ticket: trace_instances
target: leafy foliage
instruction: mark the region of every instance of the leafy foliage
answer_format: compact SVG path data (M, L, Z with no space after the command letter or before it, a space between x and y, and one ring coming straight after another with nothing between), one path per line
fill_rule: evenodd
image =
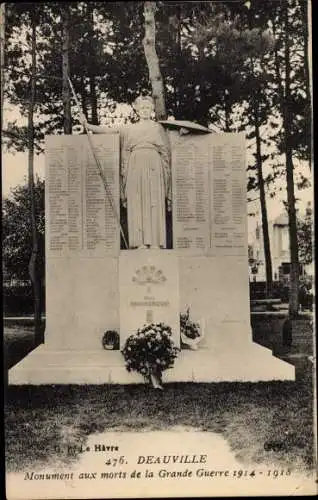
M298 222L297 233L298 237L299 257L300 262L304 264L308 264L312 263L313 257L313 222L312 213L310 209L308 209L306 214L304 218L298 218Z
M248 135L252 117L249 111L252 96L257 96L261 121L271 122L272 143L276 142L279 152L283 151L284 137L280 128L270 117L277 113L283 76L282 72L284 33L281 3L272 0L266 1L254 0L248 9L243 2L157 2L157 32L156 41L161 70L164 76L168 114L177 118L215 124L222 130L245 129ZM66 7L71 9L70 39L70 53L71 77L85 115L93 121L110 116L119 102L131 102L139 92L151 92L147 66L142 45L144 33L143 18L143 2L79 2L66 5L59 2L41 3L8 4L6 28L6 71L7 75L6 98L25 115L29 92L30 60L30 10L34 11L37 18L37 99L36 142L40 145L45 134L62 132L63 119L62 92L62 32L61 17ZM294 0L291 4L294 37L292 49L293 83L290 101L293 118L293 140L297 154L306 158L308 124L305 118L308 102L305 78L305 30L302 2ZM6 135L9 149L26 147L25 141L11 130ZM74 124L78 123L78 112L72 107ZM236 105L242 110L235 114ZM276 81L278 70L280 82Z
M19 280L28 281L29 277L28 268L32 245L32 239L30 219L31 204L29 188L26 184L15 188L11 193L11 195L3 200L2 215L2 236L3 254L4 278L10 280L14 279ZM40 280L43 280L44 276L45 262L45 226L44 203L44 181L36 179L35 186L36 223L38 236L39 252L38 271Z

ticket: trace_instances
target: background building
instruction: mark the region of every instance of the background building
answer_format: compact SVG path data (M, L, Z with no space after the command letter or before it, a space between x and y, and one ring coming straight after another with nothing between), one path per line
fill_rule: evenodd
M282 213L269 223L269 233L271 253L273 278L274 281L288 281L290 269L290 256L289 241L288 218L287 213ZM255 229L254 236L251 240L249 247L249 263L250 281L266 281L266 273L264 249L262 225L258 222ZM300 263L300 272L301 276L312 276L312 264L304 265ZM307 210L311 209L308 205Z

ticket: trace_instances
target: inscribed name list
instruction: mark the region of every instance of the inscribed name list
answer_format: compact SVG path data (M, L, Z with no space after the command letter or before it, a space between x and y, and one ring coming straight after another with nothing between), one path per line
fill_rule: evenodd
M174 344L178 347L180 343L179 306L179 273L178 258L172 251L154 250L140 250L136 251L122 251L119 258L119 280L120 302L120 342L122 347L128 337L145 324L163 322L172 328Z
M211 223L210 232L210 245L211 253L217 255L247 255L247 212L246 189L245 150L245 143L244 134L240 133L235 133L231 134L215 134L212 139L210 145L210 158L211 162L210 173L210 219Z
M188 136L181 136L176 132L170 132L171 147L172 153L172 175L173 197L173 248L182 251L182 253L203 252L209 245L209 184L208 180L209 168L209 153L208 142L209 136L204 135Z
M101 178L96 161L86 136L47 136L46 141L46 203L47 225L47 252L54 257L65 256L74 254L84 257L102 257L106 254L115 255L119 254L119 229L117 218L119 211L119 136L115 134L109 134L91 137L95 155L98 160L105 177L107 185L106 190Z
M173 217L173 248L178 250L180 254L233 255L245 255L247 251L247 234L245 148L244 134L212 134L179 136L176 132L170 132L172 155Z

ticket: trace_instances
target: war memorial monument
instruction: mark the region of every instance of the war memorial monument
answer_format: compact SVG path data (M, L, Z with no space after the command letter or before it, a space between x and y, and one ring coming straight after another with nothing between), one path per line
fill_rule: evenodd
M144 382L141 375L127 372L121 350L128 336L144 324L163 322L171 327L175 344L180 350L174 366L163 373L163 382L189 382L295 380L295 370L293 366L273 356L271 350L253 342L250 318L248 266L245 141L244 133L211 133L207 131L189 129L187 134L150 120L140 101L140 122L121 131L90 126L94 134L89 137L93 147L93 153L86 135L56 135L46 137L46 321L45 342L9 371L9 384L126 384ZM204 334L196 350L183 349L180 340L180 316L188 307ZM105 350L101 342L105 331L119 332L119 349ZM118 216L122 209L127 210L127 249L123 243ZM172 229L172 245L167 243L167 213L171 213ZM98 171L94 155L97 157L107 183L106 191Z

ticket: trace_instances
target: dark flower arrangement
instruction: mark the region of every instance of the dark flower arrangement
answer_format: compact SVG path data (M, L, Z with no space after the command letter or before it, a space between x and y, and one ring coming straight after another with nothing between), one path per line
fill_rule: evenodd
M190 310L188 307L185 314L180 314L180 326L181 338L183 335L191 339L195 339L201 336L200 327L199 323L194 322L190 318Z
M155 388L162 389L162 372L167 369L172 367L175 359L178 355L179 350L174 344L171 338L172 334L171 328L163 323L151 323L138 329L136 333L129 336L122 351L126 364L127 371L135 371L144 376L145 380Z
M102 342L103 348L107 350L118 350L119 348L119 335L117 331L113 330L107 330L103 335Z

